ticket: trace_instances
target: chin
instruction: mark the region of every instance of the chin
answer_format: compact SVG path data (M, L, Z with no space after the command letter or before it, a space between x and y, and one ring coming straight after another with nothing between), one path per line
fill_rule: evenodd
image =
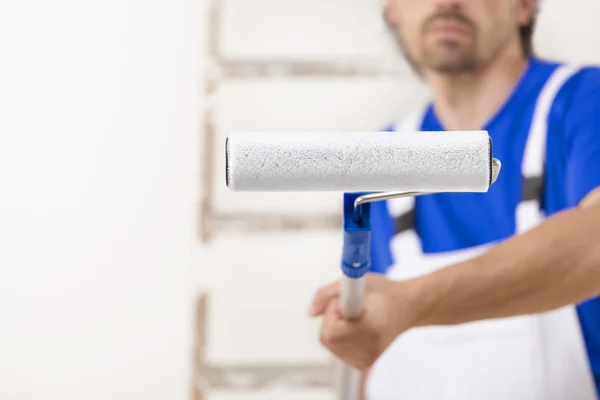
M474 71L477 63L469 61L460 60L458 61L448 61L429 64L429 68L440 73L448 74L452 75L465 73Z
M439 48L423 51L423 64L434 70L449 73L457 73L470 71L474 69L476 65L477 58L474 52L469 49L459 47L451 49L445 48L441 49Z

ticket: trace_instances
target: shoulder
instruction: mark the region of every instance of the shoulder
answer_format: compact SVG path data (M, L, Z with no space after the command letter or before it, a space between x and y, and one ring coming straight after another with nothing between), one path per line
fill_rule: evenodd
M581 112L600 106L600 66L591 66L571 67L563 64L564 67L570 67L573 71L572 75L567 79L557 94L555 101L555 107L560 114L565 118L579 118Z
M583 154L600 145L600 66L582 66L571 69L572 73L559 90L554 100L548 122L549 128L553 137L558 140L564 156L579 157Z
M600 65L589 65L587 66L573 67L576 71L573 75L565 85L565 87L570 89L575 92L586 92L590 85L594 86L596 90L600 87Z

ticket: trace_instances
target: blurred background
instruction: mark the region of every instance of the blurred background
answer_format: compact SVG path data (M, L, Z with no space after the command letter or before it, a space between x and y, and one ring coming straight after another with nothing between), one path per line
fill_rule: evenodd
M234 130L379 130L428 97L427 90L405 65L381 19L382 0L107 0L103 2L22 0L0 4L0 398L4 400L55 399L234 400L333 399L330 355L318 344L318 322L308 319L307 308L315 287L337 278L341 242L339 194L233 194L226 189L224 179L224 137ZM578 64L600 63L598 0L543 0L536 36L537 55Z

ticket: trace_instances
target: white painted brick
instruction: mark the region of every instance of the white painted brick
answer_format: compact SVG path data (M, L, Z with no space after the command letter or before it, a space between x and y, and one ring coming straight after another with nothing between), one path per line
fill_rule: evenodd
M215 187L215 208L220 212L242 212L329 213L339 212L341 196L337 193L232 193L225 185L224 145L227 134L234 131L255 130L273 131L332 130L380 130L403 114L418 101L422 101L426 95L421 83L414 78L397 79L385 78L326 79L322 78L306 78L304 79L240 80L225 82L218 93L216 113L216 126L218 134L214 149L215 159L214 177Z
M239 237L218 237L203 254L202 267L211 283L208 316L207 360L219 364L293 363L326 363L331 359L329 354L318 342L319 321L308 317L308 308L315 289L338 278L341 274L339 265L340 261L342 232L330 232L280 233Z
M335 393L333 390L325 389L295 389L277 388L275 389L269 389L258 391L247 392L239 391L215 390L209 392L206 400L308 400L335 400Z
M378 0L223 0L220 35L221 53L231 59L241 58L302 60L307 59L316 60L360 60L371 59L402 60L392 36L387 30L382 19L382 1Z

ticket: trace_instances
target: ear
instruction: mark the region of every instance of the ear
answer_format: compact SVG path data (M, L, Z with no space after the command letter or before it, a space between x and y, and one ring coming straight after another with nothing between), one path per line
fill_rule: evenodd
M537 11L538 4L538 0L518 0L517 9L517 23L521 26L525 26L529 24L534 16L536 15Z
M397 7L396 0L387 0L385 1L384 12L384 19L387 24L392 27L397 25Z

